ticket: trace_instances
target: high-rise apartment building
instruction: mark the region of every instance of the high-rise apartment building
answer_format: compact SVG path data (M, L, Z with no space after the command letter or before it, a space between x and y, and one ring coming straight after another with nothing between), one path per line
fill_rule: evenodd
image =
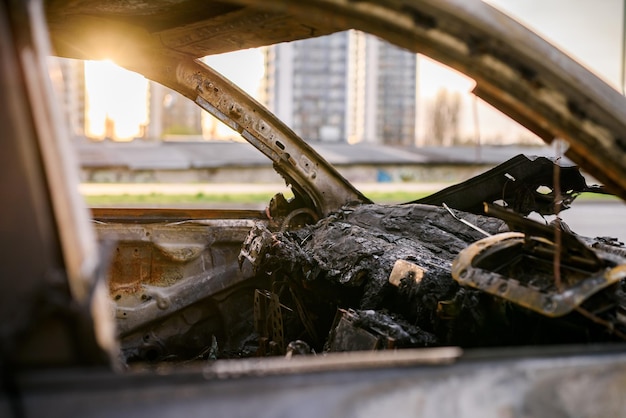
M348 76L349 32L344 32L333 35L271 46L265 49L265 61L266 69L262 86L261 100L265 102L272 111L306 140L317 141L344 141L346 137L346 115L348 90L347 81Z
M187 99L178 93L160 84L151 81L149 84L149 96L148 100L149 116L149 121L146 135L148 139L160 139L168 137L185 136L191 135L200 137L202 135L201 110L194 102Z
M399 49L370 35L355 31L347 31L327 36L271 46L265 49L265 73L262 85L261 98L269 108L306 140L315 141L367 142L397 144L413 144L415 139L416 87L417 58L415 54Z
M60 101L62 114L65 119L71 135L78 136L84 135L85 129L85 80L84 61L64 58L51 57L50 60L52 78L54 87Z
M376 43L377 57L376 62L371 65L377 66L377 81L375 85L376 107L376 126L375 134L377 138L382 138L383 142L406 145L411 145L415 143L416 131L417 72L417 55L382 41L378 38L370 37L369 42Z

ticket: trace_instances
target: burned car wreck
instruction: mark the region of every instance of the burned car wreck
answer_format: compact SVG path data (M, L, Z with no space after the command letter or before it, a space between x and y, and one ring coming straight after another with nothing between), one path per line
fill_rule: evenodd
M557 217L582 193L610 193L626 199L626 99L587 70L508 17L480 1L403 1L283 0L270 2L181 0L146 2L34 0L0 3L0 73L7 112L0 114L5 129L1 197L7 203L1 225L7 251L2 262L0 314L9 319L1 328L2 384L0 414L75 416L118 416L186 415L208 411L227 416L370 416L400 405L406 416L535 416L538 411L554 416L616 416L623 411L626 323L626 248L616 238L579 236ZM414 52L421 52L466 74L476 81L474 93L550 143L557 137L569 144L553 158L518 156L484 174L420 200L401 205L376 205L360 192L278 118L201 60L202 56L327 34L350 29L366 31ZM277 193L264 210L85 208L78 194L76 169L46 77L45 60L49 54L80 59L108 59L179 92L232 128L270 160L295 195L289 199ZM562 163L565 156L605 185L589 186L577 167ZM538 222L525 217L532 212L556 220ZM303 409L300 400L317 405Z
M232 49L232 44L216 42L205 31L184 28L198 38L188 42L179 29L157 29L160 9L147 7L140 28L105 8L91 11L88 2L60 9L52 2L49 13L52 38L60 55L87 57L96 51L185 95L233 129L271 159L296 196L290 200L276 194L265 212L188 213L174 211L151 218L148 212L94 210L95 227L101 241L110 243L112 264L107 275L124 361L187 361L192 359L284 355L294 343L308 353L410 347L448 346L475 347L598 342L622 340L622 282L626 252L618 241L579 238L558 220L547 226L521 217L534 211L544 217L567 209L577 195L584 192L608 193L603 187L589 187L576 167L562 166L544 158L518 156L480 176L404 206L374 205L288 128L246 94L194 57ZM488 72L494 64L484 59L490 46L499 60L512 58L477 34L467 35L469 56L451 60L477 79L476 94L521 121L546 140L554 137L537 118L527 119L530 102L522 107L486 88L504 80ZM256 16L249 5L224 5L214 30L248 21L248 15L261 20L257 39L240 40L251 46L309 36L295 29L281 31L289 18L279 2ZM458 31L454 24L433 25L413 14L413 36L420 40L421 51L432 43L435 57L443 53L439 31ZM313 14L317 35L344 29L340 23L322 18ZM544 92L557 87L558 81L536 75L529 82ZM568 109L573 122L583 123L572 98ZM99 26L103 33L86 28L89 19L109 24ZM348 10L382 19L373 8ZM579 161L575 141L567 155ZM124 35L135 41L119 50ZM520 69L524 78L507 81L526 82L528 70ZM199 6L189 1L189 11ZM182 4L170 8L183 11Z
M623 321L626 250L621 242L601 237L593 239L577 236L558 220L550 225L525 218L519 212L554 215L556 195L563 210L582 192L604 192L603 187L589 187L575 166L562 167L543 157L533 158L519 156L477 177L416 202L402 205L351 204L317 221L310 208L288 209L298 198L288 201L278 194L267 211L268 219L245 224L250 228L238 256L238 267L244 277L234 283L232 277L237 266L207 278L196 277L167 287L144 280L130 288L119 280L123 272L116 266L110 275L110 286L118 305L117 314L123 354L128 361L188 360L312 353L445 346L480 347L621 341L626 336ZM168 257L177 261L201 258L201 250L174 253L166 244L154 242L152 269ZM117 247L118 257L113 266L128 264L131 242ZM159 311L167 312L172 304L179 304L169 318L155 322ZM555 169L565 190L559 193L552 182ZM463 202L463 211L450 208L443 200ZM97 227L103 236L112 232L103 223ZM143 264L151 249L140 250ZM467 190L481 190L472 197L467 197ZM536 192L543 187L552 191L547 194ZM555 231L559 231L560 245L555 243ZM487 214L478 213L483 204ZM558 256L558 274L554 263Z

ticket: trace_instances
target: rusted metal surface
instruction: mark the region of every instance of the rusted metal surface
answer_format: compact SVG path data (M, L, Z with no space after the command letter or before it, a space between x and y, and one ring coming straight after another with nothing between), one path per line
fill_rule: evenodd
M255 289L254 308L255 330L259 336L259 350L257 355L264 356L268 354L277 355L283 354L285 350L284 331L283 319L280 300L278 294L265 290Z
M508 264L518 262L530 267L529 263L550 265L551 258L541 261L543 254L533 254L532 249L525 253L529 240L534 240L536 245L554 247L554 243L538 238L528 238L522 233L512 232L497 235L480 240L463 250L454 261L451 272L454 279L462 285L482 290L549 317L560 317L572 312L592 295L626 278L626 264L614 265L615 257L605 254L611 259L608 266L598 271L586 273L570 268L566 265L561 266L565 287L560 288L542 283L538 266L534 267L532 276L525 279L518 276L508 277L505 272L509 271ZM491 269L481 268L480 257L497 257L500 261L500 265ZM527 261L519 260L525 256Z
M327 24L318 25L304 21L295 21L290 13L266 11L260 11L256 8L227 1L183 0L139 1L93 0L71 1L47 0L46 4L49 24L55 45L59 53L94 59L94 54L103 59L110 53L119 54L128 53L129 43L157 46L179 51L193 57L204 56L327 34L345 28L341 26L332 27ZM82 39L74 39L77 34Z
M249 219L262 220L267 219L265 211L245 210L190 209L140 208L91 208L93 220L110 223L141 223L174 222L200 220L241 219Z
M225 290L250 277L251 272L239 266L237 258L241 244L254 224L252 219L198 219L184 221L137 224L133 222L125 223L108 223L100 221L94 224L100 240L104 242L114 242L111 266L108 275L110 295L116 305L116 313L119 334L123 336L146 324L173 314L205 298Z
M350 202L370 202L316 152L289 128L266 109L243 91L208 66L178 53L167 51L151 51L145 55L136 55L120 64L181 93L195 102L237 132L272 161L276 170L296 192L309 200L309 204L321 215L326 215Z
M243 91L208 66L194 59L199 56L207 55L208 50L199 55L186 53L186 47L170 48L164 45L165 39L122 19L114 19L105 12L106 18L97 17L98 11L107 8L99 4L88 17L52 7L48 16L52 26L51 31L61 54L86 58L98 58L88 56L90 50L101 58L104 50L108 59L177 91L195 102L201 107L232 128L272 161L276 169L295 190L310 200L312 205L319 214L326 215L350 202L369 202L366 198L351 185L330 165L283 123ZM230 36L224 36L227 41L236 43L239 49L244 45L252 46L248 40L233 41L233 36L241 36L245 39L255 32L245 23L247 18L258 24L259 36L253 35L256 45L284 40L287 35L292 39L297 36L293 31L300 25L291 20L285 33L280 35L273 26L271 33L276 37L262 41L263 17L267 15L252 8L246 8L245 14L226 15L228 19L235 18L228 24ZM202 29L197 27L186 35L192 38L202 33ZM215 37L219 37L220 31L207 43L200 42L208 48L216 43ZM317 34L312 26L304 26L309 28L308 37ZM85 4L79 9L88 11L91 5ZM134 9L130 6L127 11L132 15ZM186 30L183 23L178 30ZM186 6L192 8L193 4L189 1ZM286 27L279 22L277 28Z

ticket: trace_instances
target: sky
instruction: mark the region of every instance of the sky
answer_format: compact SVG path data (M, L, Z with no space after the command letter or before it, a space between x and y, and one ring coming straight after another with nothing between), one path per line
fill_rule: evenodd
M489 0L487 2L522 23L594 72L615 88L620 90L621 66L620 66L622 30L622 0ZM428 137L431 131L428 110L438 90L444 88L453 92L459 92L462 97L460 124L460 136L476 142L474 119L472 111L474 97L469 93L473 86L473 81L428 59L421 59L419 65L418 134L418 141ZM534 135L482 101L478 100L479 137L482 142L507 141L534 138L536 143L541 143Z
M548 40L590 69L614 87L620 90L623 4L620 0L486 0L492 5L510 15ZM473 81L424 57L419 64L418 136L424 137L429 135L428 108L438 90L443 88L462 94L461 134L469 136L474 135L475 129L471 112L473 99L469 92L473 86ZM263 72L263 58L261 52L253 49L207 57L206 62L233 81L254 97L258 97L258 88ZM480 136L487 140L505 135L513 139L530 134L485 104L479 101L478 109ZM103 114L115 118L122 117L110 114L115 111L99 108L97 112L99 119L94 119L94 129L101 130ZM124 135L133 135L129 122L124 121ZM111 73L109 77L117 77L116 72L107 66L104 70L91 70ZM145 87L131 87L123 83L122 91ZM145 123L145 115L141 114L136 117ZM99 92L107 97L111 96L111 91ZM120 83L103 83L109 86ZM129 114L126 108L122 113Z
M510 15L548 40L577 60L602 77L616 88L620 85L621 71L620 62L622 43L623 0L489 0L487 2Z
M87 91L86 122L86 130L92 137L105 138L105 126L107 118L115 121L115 128L117 139L128 140L141 134L141 125L147 124L148 116L146 103L148 82L144 77L121 68L110 61L85 61L85 82ZM114 80L114 82L106 82L106 80Z
M249 94L256 98L258 94L259 85L264 73L264 65L263 56L259 49L249 49L229 53L210 56L203 58L204 62L211 66L215 70L226 76L232 81Z

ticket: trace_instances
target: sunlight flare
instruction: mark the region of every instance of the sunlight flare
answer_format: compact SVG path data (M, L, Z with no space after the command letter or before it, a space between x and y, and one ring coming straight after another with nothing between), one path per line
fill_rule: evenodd
M111 61L85 61L85 78L87 107L86 132L87 137L99 139L109 138L114 140L127 141L137 137L141 137L148 121L147 97L148 91L148 81L142 76L119 67Z

